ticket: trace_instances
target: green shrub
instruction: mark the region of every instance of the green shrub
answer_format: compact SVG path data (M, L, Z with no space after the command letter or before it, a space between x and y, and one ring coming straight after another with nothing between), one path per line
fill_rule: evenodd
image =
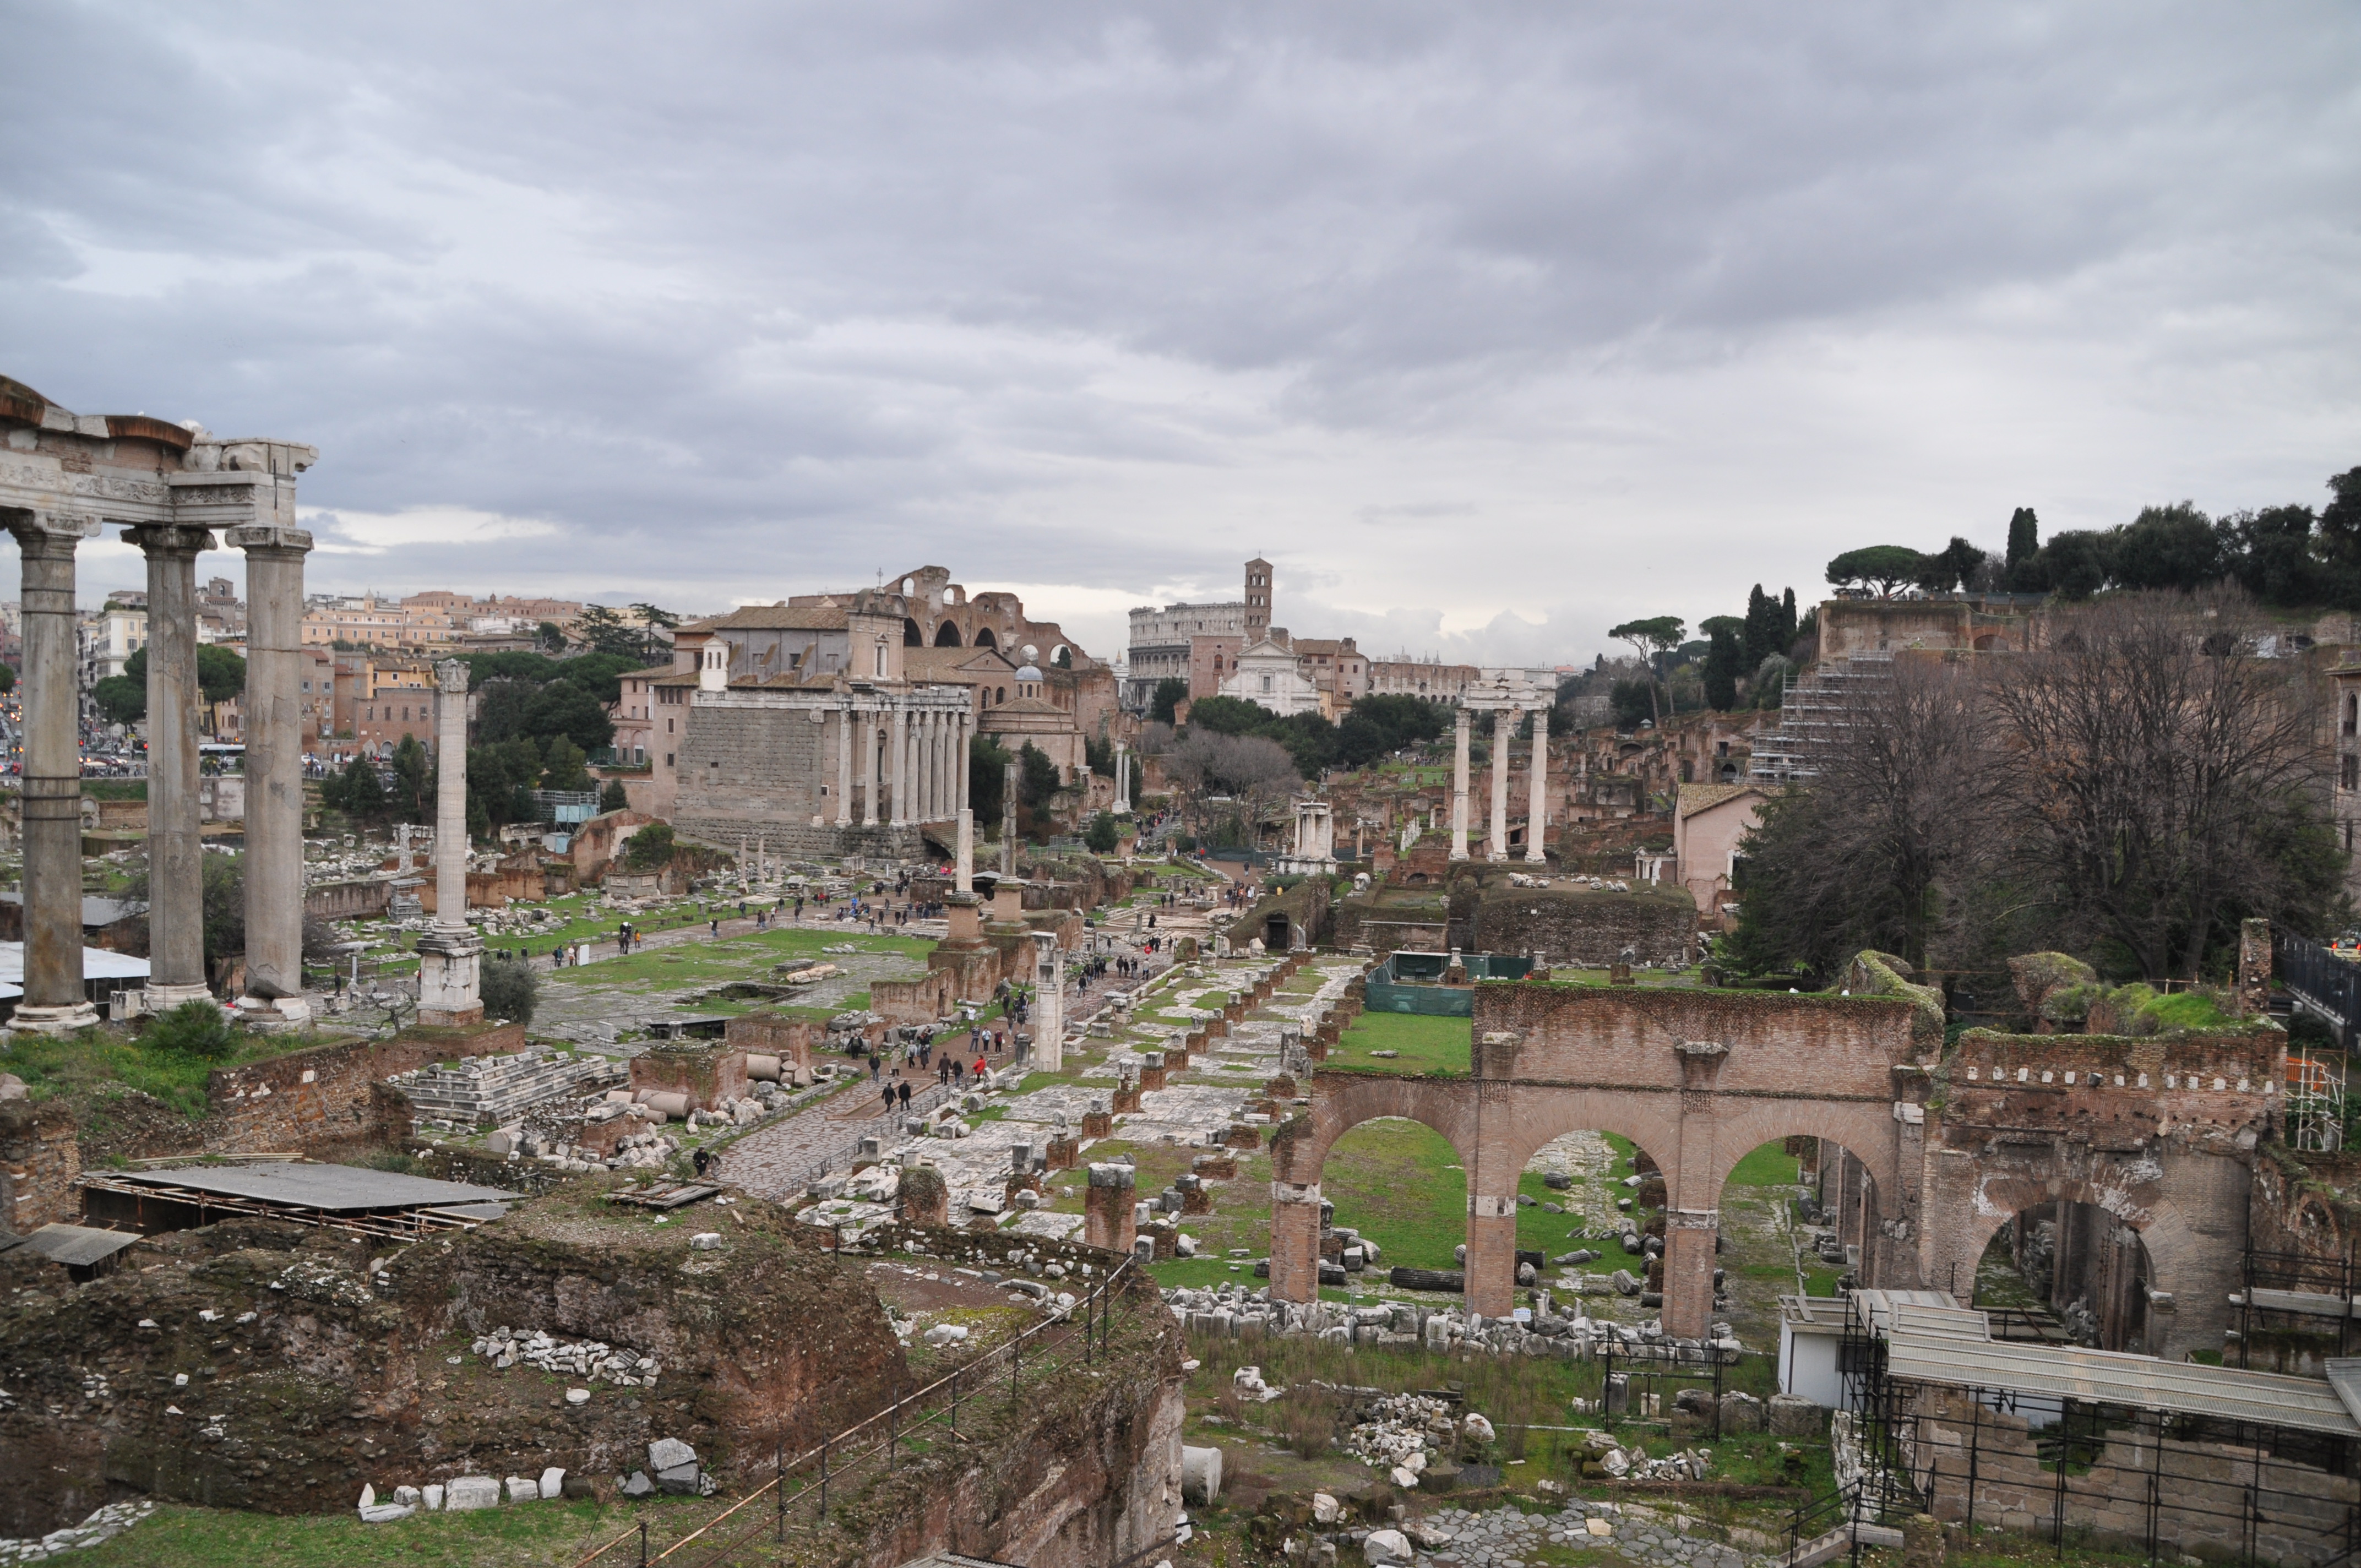
M650 871L661 868L672 860L675 850L675 831L668 823L656 822L641 828L628 840L622 860L628 868L634 871Z
M534 1016L538 996L538 976L528 962L511 959L501 955L487 955L481 970L479 993L488 1018L529 1025Z
M152 1018L140 1037L148 1047L205 1060L225 1059L236 1049L236 1035L224 1010L208 1000L192 1000Z
M1093 853L1105 854L1115 850L1119 841L1119 833L1115 820L1111 814L1101 812L1093 818L1085 837L1085 844Z

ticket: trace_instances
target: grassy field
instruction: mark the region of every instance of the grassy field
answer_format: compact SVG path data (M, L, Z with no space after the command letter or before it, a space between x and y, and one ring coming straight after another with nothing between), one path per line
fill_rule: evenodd
M1468 1018L1365 1013L1345 1032L1323 1065L1328 1069L1403 1073L1468 1073L1472 1065L1472 1024ZM1370 1053L1382 1049L1400 1052L1396 1058L1377 1058Z
M711 1502L691 1498L602 1508L593 1503L555 1501L456 1514L423 1514L389 1525L363 1525L354 1514L291 1517L170 1506L105 1545L72 1554L83 1568L148 1568L167 1563L177 1568L249 1568L267 1562L274 1568L357 1568L399 1564L410 1568L565 1568L597 1545L648 1519L652 1540L667 1541L714 1512ZM612 1554L616 1563L637 1563L635 1547Z
M722 938L718 940L641 950L621 958L607 957L581 968L553 971L544 975L544 984L611 986L653 983L668 988L697 981L765 978L764 967L796 958L830 959L824 948L850 943L866 954L898 954L908 959L914 972L923 968L924 959L935 944L933 938L858 935L834 930L783 928Z
M13 1072L25 1081L33 1099L92 1091L115 1082L146 1092L192 1118L206 1111L205 1086L214 1069L265 1059L323 1043L324 1037L313 1033L270 1035L234 1030L231 1053L214 1059L153 1047L144 1038L127 1038L105 1029L90 1029L73 1036L52 1037L13 1034L0 1052L0 1071Z

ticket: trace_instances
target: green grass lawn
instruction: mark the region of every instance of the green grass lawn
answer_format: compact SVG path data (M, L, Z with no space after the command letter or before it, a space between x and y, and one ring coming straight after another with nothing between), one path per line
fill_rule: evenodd
M935 944L933 938L859 935L832 931L784 928L677 946L645 949L622 958L606 957L589 965L544 973L544 983L606 986L652 982L667 988L698 981L766 978L765 966L796 958L831 959L822 948L850 942L865 954L900 954L919 968ZM847 1006L865 1005L865 995L861 1002L848 1000Z
M1345 1031L1323 1065L1330 1069L1405 1073L1468 1073L1472 1067L1472 1024L1470 1018L1365 1013ZM1381 1048L1400 1052L1398 1058L1381 1058L1369 1054Z
M1733 1170L1728 1179L1730 1184L1752 1186L1794 1186L1798 1181L1798 1157L1784 1153L1784 1140L1765 1144L1747 1155Z
M139 1525L100 1547L74 1553L75 1563L92 1568L146 1568L164 1563L179 1568L247 1568L262 1562L279 1568L365 1568L376 1564L423 1565L427 1568L566 1568L596 1546L648 1520L652 1543L661 1548L718 1511L712 1500L682 1498L603 1508L589 1502L548 1502L455 1514L423 1514L389 1525L362 1524L355 1514L282 1516L168 1505ZM636 1544L610 1560L636 1563Z
M143 1039L126 1038L106 1028L94 1028L71 1036L11 1036L0 1054L0 1071L14 1072L26 1082L32 1099L92 1091L117 1082L145 1092L192 1117L205 1113L208 1075L216 1069L270 1058L336 1038L313 1033L270 1035L234 1030L231 1053L219 1058L207 1058L149 1046Z

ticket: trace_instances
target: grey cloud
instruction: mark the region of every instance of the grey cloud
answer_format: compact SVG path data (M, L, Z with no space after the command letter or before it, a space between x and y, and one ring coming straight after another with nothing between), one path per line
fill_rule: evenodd
M134 409L319 443L308 498L361 512L443 504L559 521L563 537L388 552L350 565L381 586L656 583L684 603L779 593L931 558L961 572L1101 587L1228 576L1254 547L1339 603L1404 603L1475 630L1444 646L1590 650L1622 601L1660 592L1694 620L1760 579L1809 582L1827 555L1861 538L1995 530L2020 499L2059 523L2117 521L2150 495L2188 492L2216 507L2312 497L2321 474L2348 466L2361 378L2337 353L2361 319L2359 17L2346 6L1754 7L862 5L744 5L678 14L610 5L33 9L16 16L0 66L0 126L23 153L0 188L0 368L81 409ZM1390 539L1424 524L1444 547L1425 560L1367 549L1376 520ZM1950 463L1982 447L1973 487Z

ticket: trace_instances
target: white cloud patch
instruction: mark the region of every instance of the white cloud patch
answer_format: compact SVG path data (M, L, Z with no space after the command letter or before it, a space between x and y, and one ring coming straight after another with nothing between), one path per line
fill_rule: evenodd
M379 556L423 545L470 546L510 541L555 538L563 532L560 524L545 520L511 517L470 509L445 506L421 506L389 514L300 507L299 521L313 532L315 554Z

